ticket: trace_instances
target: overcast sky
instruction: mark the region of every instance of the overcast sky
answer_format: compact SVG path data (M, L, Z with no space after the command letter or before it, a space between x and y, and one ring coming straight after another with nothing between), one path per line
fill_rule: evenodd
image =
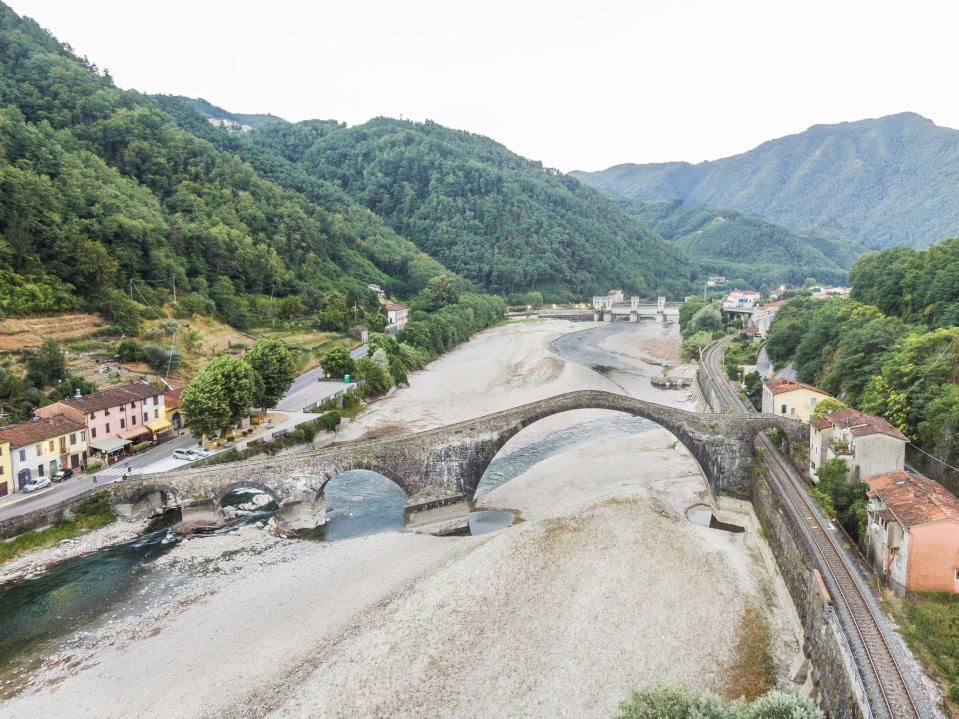
M959 101L955 93L955 31L959 24L959 3L953 0L896 2L733 0L538 1L368 0L244 2L93 0L6 0L17 13L30 16L101 68L108 68L119 87L200 97L234 112L272 113L292 121L321 117L356 124L379 115L432 121L492 137L518 153L564 171L601 169L621 162L702 161L745 151L764 141L804 130L810 125L874 117L909 110L959 129Z

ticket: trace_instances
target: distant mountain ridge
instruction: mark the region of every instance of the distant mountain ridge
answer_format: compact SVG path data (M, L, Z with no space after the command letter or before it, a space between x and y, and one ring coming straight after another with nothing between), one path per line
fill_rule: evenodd
M288 122L282 118L268 113L264 114L255 114L233 113L209 102L202 98L190 98L182 96L175 96L181 101L209 119L230 120L240 125L246 125L253 129L275 122Z
M680 201L648 203L612 196L615 202L645 225L666 239L674 242L707 272L744 280L753 287L773 287L782 283L801 284L808 276L825 283L841 284L846 282L848 270L865 249L855 241L815 231L802 232L733 210L716 208L709 205L688 205Z
M690 205L707 204L759 215L770 221L792 227L837 233L852 237L871 250L904 244L922 248L959 233L959 131L939 126L917 114L908 112L872 119L828 125L816 125L801 133L773 140L740 155L697 164L678 162L650 164L622 164L597 172L572 172L573 176L604 191L643 202L682 200Z

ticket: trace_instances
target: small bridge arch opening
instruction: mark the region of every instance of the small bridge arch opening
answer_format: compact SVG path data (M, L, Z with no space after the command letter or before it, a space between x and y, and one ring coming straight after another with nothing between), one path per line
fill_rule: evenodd
M324 538L329 539L342 539L385 531L401 531L404 527L404 508L408 495L397 482L382 473L366 469L347 469L329 477L323 488L327 510L327 524L324 528Z
M171 510L180 508L176 491L170 485L158 485L141 489L130 497L130 519L137 520L157 516Z

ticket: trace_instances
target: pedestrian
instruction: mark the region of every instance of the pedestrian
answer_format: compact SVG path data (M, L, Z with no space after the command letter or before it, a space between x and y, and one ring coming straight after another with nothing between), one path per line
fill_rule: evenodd
M95 473L92 477L93 484L97 484L97 477Z

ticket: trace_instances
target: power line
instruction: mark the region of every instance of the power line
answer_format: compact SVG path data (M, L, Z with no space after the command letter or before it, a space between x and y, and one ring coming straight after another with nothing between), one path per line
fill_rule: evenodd
M911 443L906 443L912 448L929 457L935 461L955 471L959 472L959 468L956 468L931 454L923 450L917 446Z

